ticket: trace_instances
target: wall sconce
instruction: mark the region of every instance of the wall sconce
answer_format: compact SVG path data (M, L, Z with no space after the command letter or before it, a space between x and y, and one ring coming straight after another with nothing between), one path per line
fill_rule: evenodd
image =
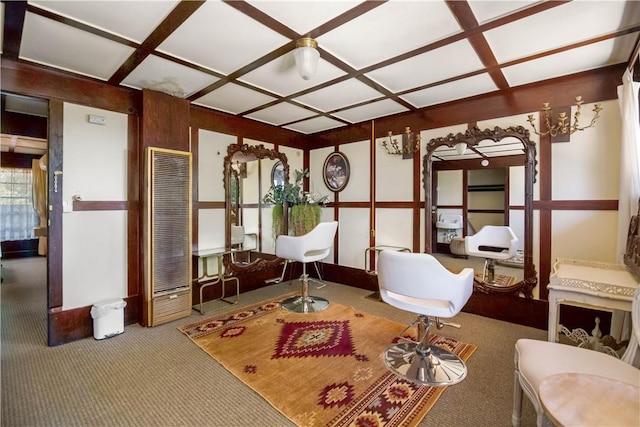
M293 52L297 70L300 75L303 79L308 80L315 74L320 55L317 49L317 43L313 38L305 37L296 41L296 48Z
M576 111L573 120L573 125L565 112L559 113L556 124L552 124L551 119L552 111L547 102L543 103L543 123L546 128L544 132L541 126L540 133L536 128L533 115L529 115L527 120L531 125L537 135L544 136L549 134L553 137L560 135L570 135L574 133L594 126L598 118L600 113L603 109L600 104L595 104L593 111L594 115L589 126L579 127L579 118L581 114L581 106L583 103L581 96L577 96L575 99Z
M382 142L382 146L384 147L388 154L397 155L402 155L404 159L412 158L414 153L420 150L420 133L416 134L411 131L410 127L405 127L405 131L402 135L402 144L401 147L397 140L392 138L393 133L389 130L387 137Z

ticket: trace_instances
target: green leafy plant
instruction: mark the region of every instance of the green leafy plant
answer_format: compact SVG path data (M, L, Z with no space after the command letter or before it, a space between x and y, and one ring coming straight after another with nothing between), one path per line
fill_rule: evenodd
M272 229L274 238L281 234L287 234L284 228L284 219L285 209L289 211L289 227L293 235L301 235L306 233L315 227L320 220L321 210L321 206L327 201L328 195L317 199L311 193L303 191L303 179L309 176L309 172L306 168L304 171L295 170L295 183L286 182L282 185L272 186L263 198L263 203L269 203L274 205L272 212Z

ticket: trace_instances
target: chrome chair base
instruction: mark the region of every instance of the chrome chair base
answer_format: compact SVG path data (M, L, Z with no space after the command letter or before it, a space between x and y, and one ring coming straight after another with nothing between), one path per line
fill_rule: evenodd
M281 307L289 311L300 313L308 313L319 312L329 307L329 300L320 297L312 296L303 297L301 296L295 296L286 299L280 302Z
M409 380L423 385L436 386L445 386L455 384L463 380L467 373L467 368L464 362L455 354L438 346L431 345L419 352L419 344L411 342L402 342L390 346L383 355L385 365L396 374Z

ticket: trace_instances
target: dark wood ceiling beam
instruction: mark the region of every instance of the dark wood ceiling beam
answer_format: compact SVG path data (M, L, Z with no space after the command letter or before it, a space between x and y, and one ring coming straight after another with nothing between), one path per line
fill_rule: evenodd
M27 6L27 1L3 1L4 7L4 30L2 52L2 57L13 60L18 60L20 48Z
M509 85L505 77L499 68L496 67L498 63L487 41L482 33L471 35L468 39L473 48L483 64L488 70L491 78L499 89L508 89ZM455 0L457 1L447 0L446 3L452 13L465 32L471 31L479 26L478 22L467 1Z
M197 99L230 82L239 83L236 80L243 75L248 73L266 64L292 50L295 46L295 42L292 41L271 52L243 67L233 72L226 76L221 77L219 81L217 81L210 85L191 95L186 99L193 100ZM277 95L271 93L257 88L251 85L245 84L243 86L277 98Z
M139 65L168 37L181 25L200 7L204 4L204 0L182 0L169 14L162 22L110 78L108 82L111 84L118 85Z

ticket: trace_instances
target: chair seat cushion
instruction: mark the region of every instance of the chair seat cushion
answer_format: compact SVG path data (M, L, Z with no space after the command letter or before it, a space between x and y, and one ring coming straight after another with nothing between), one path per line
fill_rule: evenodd
M560 373L584 373L601 376L631 384L637 387L640 383L640 370L612 356L599 352L559 343L527 339L519 339L516 344L515 362L519 368L521 379L527 383L531 390L538 390L542 380L548 376Z

